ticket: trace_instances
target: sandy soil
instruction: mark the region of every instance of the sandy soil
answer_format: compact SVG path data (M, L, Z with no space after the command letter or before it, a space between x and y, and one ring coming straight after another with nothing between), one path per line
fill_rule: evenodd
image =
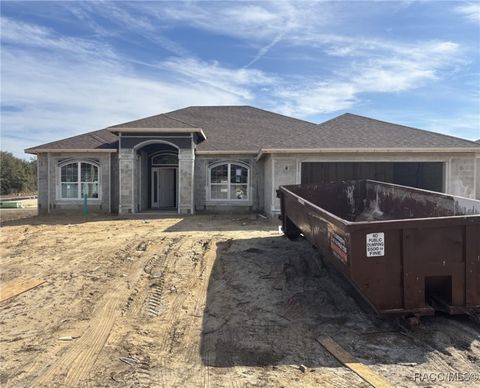
M292 242L278 234L277 225L261 220L238 216L196 216L184 218L142 219L34 217L5 222L0 230L1 283L23 278L43 278L48 282L0 305L0 384L7 387L48 386L138 387L257 386L286 387L333 386L337 387L370 386L355 374L338 363L315 339L328 334L354 356L396 386L479 386L480 382L454 383L415 379L417 373L468 373L480 370L480 327L468 318L440 316L424 320L421 326L412 331L402 330L397 324L380 320L361 308L340 278L323 266L318 254L304 239Z

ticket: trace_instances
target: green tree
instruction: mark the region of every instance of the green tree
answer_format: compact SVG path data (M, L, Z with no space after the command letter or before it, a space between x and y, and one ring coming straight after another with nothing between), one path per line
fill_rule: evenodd
M31 193L36 191L36 160L27 161L16 157L11 152L0 151L0 191L2 195L6 195L14 193Z

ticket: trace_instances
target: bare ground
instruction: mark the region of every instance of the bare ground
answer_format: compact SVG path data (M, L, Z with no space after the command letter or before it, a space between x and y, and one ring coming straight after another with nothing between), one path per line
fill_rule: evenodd
M370 386L354 373L340 365L315 339L323 335L330 335L356 358L396 386L478 386L480 382L447 382L415 379L416 374L478 372L480 368L480 327L469 318L440 316L424 320L414 331L404 331L395 323L380 320L361 308L341 279L322 265L317 252L304 240L292 242L281 236L275 224L240 216L195 216L186 218L140 219L90 218L88 222L81 218L33 217L6 222L0 230L1 282L24 278L43 278L48 282L0 305L0 385L10 387L45 386L139 387L228 386L236 387L251 386L292 387L297 386ZM299 368L300 364L307 367L303 373Z

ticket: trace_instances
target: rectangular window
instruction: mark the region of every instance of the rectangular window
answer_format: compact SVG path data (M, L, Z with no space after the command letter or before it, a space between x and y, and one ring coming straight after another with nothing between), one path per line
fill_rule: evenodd
M211 198L214 199L228 199L228 185L218 185L212 184L211 189Z
M77 198L78 196L78 184L76 183L63 183L62 181L62 198L72 199L73 198Z
M231 184L230 189L230 199L240 200L244 200L248 199L248 187L245 183L245 185L237 185Z

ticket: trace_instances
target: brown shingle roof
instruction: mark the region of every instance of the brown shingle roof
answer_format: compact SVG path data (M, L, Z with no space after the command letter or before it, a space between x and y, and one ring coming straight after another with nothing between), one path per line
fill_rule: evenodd
M478 145L475 142L451 136L391 123L349 113L347 113L317 125L324 139L324 147L329 148L450 148L465 147L474 148Z
M356 115L347 113L318 125L313 123L248 106L199 106L186 108L117 125L109 128L187 128L202 128L208 139L198 145L198 151L247 151L255 153L262 149L356 149L360 148L371 149L386 148L390 149L423 148L427 149L464 148L475 148L480 146L475 142ZM29 149L27 152L34 152L38 149L117 149L117 136L106 129L76 136Z
M116 125L109 127L110 128L194 128L194 126L171 117L167 114L160 114L132 121Z
M202 128L207 136L207 140L198 145L198 151L212 151L245 150L253 152L257 152L262 148L276 145L281 146L287 146L298 134L309 133L317 128L315 124L305 121L248 106L214 106L210 107L190 107L167 113L168 116L191 124L195 127Z
M105 150L112 149L116 150L118 147L118 137L104 129L102 130L98 130L52 142L33 147L25 150L28 153L34 153L38 150L63 150L68 149L77 150L81 149L90 150Z

